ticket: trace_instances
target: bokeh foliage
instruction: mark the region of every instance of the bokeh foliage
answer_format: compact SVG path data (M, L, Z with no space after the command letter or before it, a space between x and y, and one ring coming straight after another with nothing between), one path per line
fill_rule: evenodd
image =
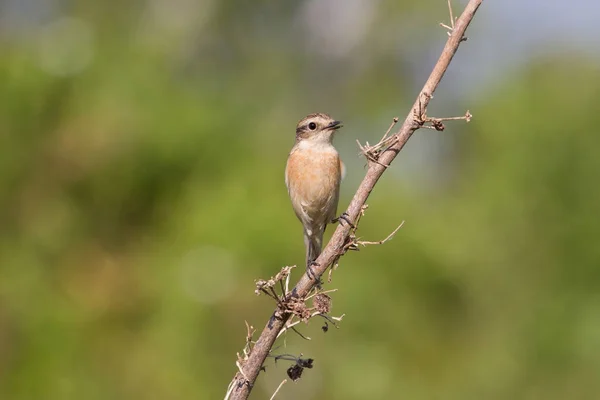
M3 34L0 50L0 399L220 399L235 370L235 353L243 347L246 320L261 330L273 307L268 299L253 295L253 279L271 276L283 265L303 263L301 229L292 212L283 183L283 170L297 120L309 112L325 110L346 123L336 142L349 168L340 208L345 207L363 174L364 160L358 158L354 139L376 141L394 116L403 116L420 83L429 55L442 45L443 32L431 28L447 11L433 2L376 2L367 31L346 51L328 52L327 36L312 35L311 13L295 2L152 2L85 2L44 15L26 30ZM317 360L299 383L285 385L281 398L374 399L472 399L593 398L599 391L600 349L600 167L599 146L600 63L567 50L533 58L514 71L499 71L495 82L472 89L460 99L442 93L431 109L459 115L468 107L475 116L471 124L451 123L445 132L418 132L373 192L359 234L369 240L383 239L402 219L407 222L390 243L346 255L334 276L333 315L347 314L340 328L323 334L316 323L300 328L314 339L309 343L291 334L277 352L302 353ZM285 375L286 363L269 363L252 396L267 399ZM486 19L475 25L458 57L468 64L470 47ZM310 40L325 41L315 48ZM419 36L419 46L408 40Z

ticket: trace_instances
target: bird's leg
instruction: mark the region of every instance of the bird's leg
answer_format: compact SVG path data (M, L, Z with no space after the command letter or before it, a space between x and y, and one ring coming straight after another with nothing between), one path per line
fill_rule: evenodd
M330 222L335 223L339 222L341 225L343 220L345 222L353 229L356 229L352 222L349 219L349 215L345 212L343 212L339 217L335 218Z

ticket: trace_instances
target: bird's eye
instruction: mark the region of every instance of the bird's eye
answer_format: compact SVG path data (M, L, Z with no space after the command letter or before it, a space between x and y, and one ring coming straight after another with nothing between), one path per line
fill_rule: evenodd
M315 122L311 122L308 124L308 128L311 130L315 130L317 126Z

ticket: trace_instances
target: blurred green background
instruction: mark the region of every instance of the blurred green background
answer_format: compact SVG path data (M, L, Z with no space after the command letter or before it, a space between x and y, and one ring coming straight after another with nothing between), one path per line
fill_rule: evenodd
M355 141L377 142L395 115L403 119L437 58L447 35L437 22L448 21L446 1L328 0L298 2L189 0L108 1L1 0L0 17L0 399L221 399L235 371L236 352L243 348L247 321L261 330L274 307L268 298L254 296L254 279L272 276L284 265L302 264L304 255L301 226L293 214L283 182L283 170L298 119L313 111L327 112L345 123L335 142L348 167L339 209L344 210L365 172ZM312 342L290 334L275 352L301 354L316 361L299 382L284 385L279 399L591 399L600 392L600 134L600 39L598 5L589 0L568 5L511 1L484 3L431 105L430 115L449 116L471 111L474 121L449 123L445 132L418 131L374 190L358 234L366 240L381 240L402 221L406 223L390 243L345 255L333 279L333 315L347 314L339 328L322 333L320 320L299 328ZM290 363L269 361L251 397L269 399Z

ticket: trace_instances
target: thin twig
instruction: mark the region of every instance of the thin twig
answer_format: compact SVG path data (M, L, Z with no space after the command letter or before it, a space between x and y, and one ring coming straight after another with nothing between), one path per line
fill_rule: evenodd
M340 322L343 318L346 315L344 314L343 314L339 317L332 317L328 315L320 313L320 314L317 315L323 318L330 322L337 328L337 322Z
M306 340L313 340L309 337L304 335L294 327L291 327L292 330L302 338Z
M315 295L320 294L325 294L335 292L339 290L337 289L331 289L329 290L321 291L313 293L305 298L308 300L315 296Z
M455 117L444 117L440 118L434 117L428 117L424 114L420 116L420 123L422 128L431 129L438 131L442 131L445 130L445 125L444 127L443 121L464 120L468 123L472 117L472 113L471 115L468 109L465 114L466 115ZM432 125L424 125L429 122Z
M279 332L277 336L278 337L285 333L294 326L300 323L302 321L294 321L285 325Z
M363 241L357 240L356 242L357 244L365 246L370 245L379 245L383 244L392 239L399 229L403 226L404 222L403 220L402 223L384 239L380 241L372 242L374 241Z
M300 320L296 320L298 321L290 322L286 323L286 324L281 330L278 334L277 337L281 336L282 335L288 330L292 329L297 325L303 321ZM335 317L329 316L327 317L330 318L336 321L341 321L345 314L343 314L339 317ZM316 311L311 314L309 318L312 318L316 316L323 315L320 311Z
M279 385L271 397L270 400L273 400L281 388L287 381L287 379L284 379Z
M440 25L448 30L447 34L448 34L449 37L454 29L455 20L453 16L453 13L451 4L451 0L447 0L450 18L450 26L447 25L443 23L440 23Z
M232 380L229 385L227 389L227 391L225 395L224 400L229 400L231 394L235 386L236 382L235 380Z
M469 123L472 117L472 114L467 110L466 114L464 116L452 117L443 117L429 118L425 121L427 122L436 121L445 121L460 120L464 120Z
M450 36L454 30L457 18L454 18L451 4L451 0L447 0L450 18L450 26L447 25L443 23L438 24L448 30L447 35ZM461 42L467 40L467 37L462 36L464 37L461 38Z
M386 138L391 131L392 129L398 121L399 119L398 117L394 117L393 120L388 129L383 136L380 141L380 142L386 139Z

